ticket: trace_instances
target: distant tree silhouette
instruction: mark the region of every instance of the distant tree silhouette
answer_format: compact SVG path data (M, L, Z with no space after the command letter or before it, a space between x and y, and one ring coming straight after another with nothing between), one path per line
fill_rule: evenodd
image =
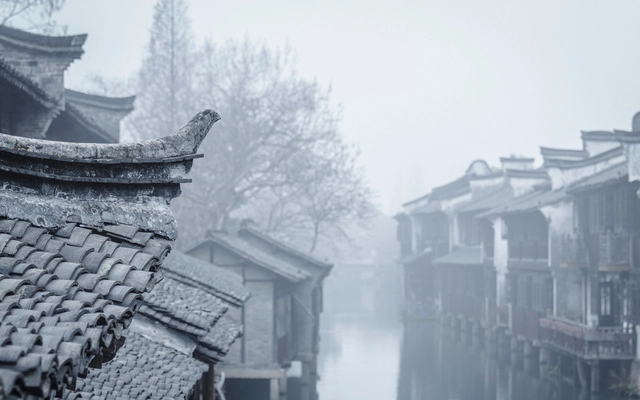
M136 79L138 89L135 112L128 121L135 139L145 139L163 136L173 132L180 124L189 120L197 111L192 98L195 51L188 13L188 6L186 0L159 0L155 5L148 50Z
M59 27L52 19L53 14L61 9L65 3L65 0L0 0L0 25L15 25L21 28L33 31L38 31L44 33L52 33Z

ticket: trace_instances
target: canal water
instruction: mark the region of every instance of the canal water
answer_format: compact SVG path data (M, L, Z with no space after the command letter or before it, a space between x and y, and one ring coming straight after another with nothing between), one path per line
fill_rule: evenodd
M623 397L611 394L592 396L585 390L581 390L578 383L549 376L545 378L538 377L538 368L522 363L518 367L506 362L499 362L478 344L463 343L449 332L443 333L436 323L402 325L399 321L376 321L370 318L343 318L324 321L319 362L320 380L318 386L320 400L345 400L350 399L385 400L603 400L619 400Z

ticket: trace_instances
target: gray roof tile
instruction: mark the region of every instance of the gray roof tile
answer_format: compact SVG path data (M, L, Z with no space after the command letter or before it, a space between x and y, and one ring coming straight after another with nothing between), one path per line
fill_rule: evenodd
M247 300L250 294L242 283L242 278L238 275L206 262L178 251L174 250L165 260L163 264L164 273L174 279L188 284L192 286L196 286L224 300L237 305L240 305Z
M17 392L29 398L46 398L63 395L67 386L86 373L88 366L97 367L113 358L124 343L123 333L142 304L142 293L150 291L163 276L157 271L170 246L169 238L175 237L175 223L169 209L169 200L179 194L180 183L189 181L183 177L193 161L198 146L218 116L214 112L208 111L200 114L185 127L172 136L137 144L80 144L43 141L0 134L0 361L0 398L6 398ZM146 198L139 189L147 186L160 187L156 199ZM140 178L130 175L135 169L150 172Z
M227 232L215 231L208 234L208 239L257 264L295 283L301 282L311 277L311 275L297 266L266 252L247 242L240 237L237 232Z
M149 399L186 398L191 392L196 383L208 369L208 365L185 354L156 342L152 341L133 331L126 331L125 335L127 339L116 358L111 362L103 364L100 370L90 369L86 378L78 379L75 392L71 391L65 391L63 399L72 399L76 398L96 400L101 398L108 399L122 399L126 398Z

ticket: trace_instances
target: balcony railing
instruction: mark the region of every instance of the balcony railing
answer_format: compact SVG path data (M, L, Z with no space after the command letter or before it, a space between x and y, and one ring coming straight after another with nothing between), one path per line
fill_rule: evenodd
M566 235L562 237L561 260L565 265L611 267L618 267L627 268L637 265L639 261L638 252L640 242L638 234L627 232L609 232L598 234L591 234L576 238Z
M512 260L540 261L548 259L548 242L545 240L541 240L509 239L509 259Z
M432 250L433 258L436 258L445 255L449 253L449 244L448 240L434 239L419 239L419 250L420 252L429 247Z
M570 321L552 317L540 319L540 340L543 345L558 351L567 353L585 360L629 360L635 358L635 334L632 325L616 327L590 327Z
M587 265L587 255L585 249L584 241L568 235L564 235L561 240L561 263L567 266L582 266Z

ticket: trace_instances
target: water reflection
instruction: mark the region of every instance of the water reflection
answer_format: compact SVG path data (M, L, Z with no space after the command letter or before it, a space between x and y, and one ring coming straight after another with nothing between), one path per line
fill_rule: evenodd
M408 324L404 327L398 322L382 322L371 319L343 318L331 321L324 321L319 366L320 380L318 389L321 400L365 399L370 400L604 400L621 400L619 396L604 394L591 397L587 390L580 390L578 384L560 379L539 376L537 364L520 359L515 367L509 360L509 354L503 354L499 356L479 343L463 340L448 331L442 332L438 324Z
M581 390L576 383L546 377L542 380L538 374L538 364L519 359L514 363L509 362L509 354L496 354L489 349L485 349L482 343L472 343L455 336L448 331L442 332L438 324L408 324L404 329L398 385L397 400L575 400L615 400L621 398L611 394L602 394L598 396L590 396L587 390Z
M319 356L319 369L320 379L318 386L319 400L367 399L372 400L389 400L395 397L400 358L400 345L402 334L402 328L399 322L382 322L369 318L351 318L323 321L323 332L321 338L321 352Z

